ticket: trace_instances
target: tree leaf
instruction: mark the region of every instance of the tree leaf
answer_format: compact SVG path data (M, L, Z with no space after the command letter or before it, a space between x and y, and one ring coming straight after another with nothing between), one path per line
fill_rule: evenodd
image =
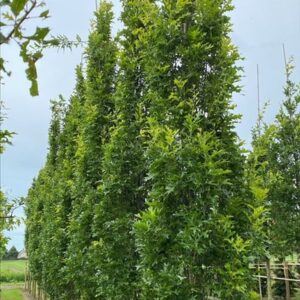
M19 15L22 10L23 10L27 2L27 0L13 0L11 4L11 9L14 15L17 16Z
M14 17L10 14L7 12L6 12L2 14L3 18L9 21L13 21L14 19Z
M35 62L33 59L29 58L28 61L28 67L26 70L26 74L28 79L31 83L30 92L31 96L36 96L39 94L38 91L37 74L37 72Z
M32 80L31 83L30 92L31 96L37 96L39 95L38 86L37 80Z
M0 44L6 43L7 41L6 42L6 38L0 31Z
M40 17L43 18L48 18L49 16L49 10L46 10L40 14Z
M33 40L35 40L39 42L42 42L47 35L50 31L51 30L47 27L43 27L43 28L38 27L37 26L36 31L30 38Z

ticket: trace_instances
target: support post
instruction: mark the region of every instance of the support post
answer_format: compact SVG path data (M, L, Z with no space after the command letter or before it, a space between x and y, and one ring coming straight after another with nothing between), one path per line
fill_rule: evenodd
M263 300L262 287L261 278L262 277L258 277L259 284L259 288L260 300ZM259 276L261 275L260 268L260 263L258 263L258 274Z
M38 300L41 300L41 290L39 284L38 287Z
M33 291L34 289L34 293L33 296L35 300L37 297L37 287L35 279L33 282L34 283L34 287Z
M27 267L25 267L24 280L24 288L26 292L27 289Z
M288 278L289 280L289 266L287 261L284 261L283 267L284 269L285 284L286 292L286 298L284 299L289 300L291 299L290 290L290 284Z
M29 272L28 276L29 274L28 279L28 290L30 294L31 292L31 275Z
M269 300L273 300L272 293L272 288L271 275L270 260L268 257L266 264L267 280L267 299Z

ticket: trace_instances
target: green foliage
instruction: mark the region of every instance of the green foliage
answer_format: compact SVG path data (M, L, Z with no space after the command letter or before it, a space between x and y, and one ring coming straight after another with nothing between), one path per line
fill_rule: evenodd
M11 3L11 9L13 13L15 16L16 18L24 8L26 4L27 0L13 0Z
M95 240L92 245L93 257L97 264L95 281L97 286L97 294L98 298L106 297L110 299L137 299L138 295L136 266L137 258L132 227L136 214L143 206L145 194L143 186L144 171L143 146L139 135L142 123L142 114L138 113L141 106L143 87L143 80L142 67L140 61L141 56L139 47L134 46L138 38L131 33L142 25L136 19L142 12L135 2L123 1L124 9L122 17L125 27L119 37L123 47L119 52L119 70L116 78L117 82L114 97L114 103L115 107L113 115L114 123L110 123L109 138L103 146L102 179L97 189L100 201L95 208L93 228Z
M5 149L5 145L10 145L11 143L11 138L13 137L14 133L7 130L1 130L0 133L0 154L2 154L3 153Z
M253 138L253 151L250 158L254 167L254 171L259 175L262 186L268 190L265 205L269 212L270 221L266 223L265 229L267 243L264 248L269 252L266 254L283 257L298 251L300 246L299 239L299 218L300 190L299 186L300 162L300 116L299 112L300 94L300 87L291 81L291 75L293 68L291 64L287 66L287 82L284 91L285 98L273 124L269 125L264 125L263 128L255 128Z
M48 17L46 13L48 11L43 8L45 4L43 1L31 0L15 0L11 1L3 1L1 4L1 23L1 36L0 45L9 43L14 39L20 47L20 55L27 66L26 73L28 79L31 83L30 92L32 96L38 95L37 73L36 68L36 62L43 56L42 49L46 43L53 43L53 40L45 40L50 30L47 26L42 28L37 27L35 33L31 35L27 35L25 32L24 24L28 22L32 16L32 12L40 12L39 18L43 20ZM5 69L5 61L3 58L1 65L1 70L9 74Z
M232 8L228 1L186 0L156 2L148 0L124 0L121 18L125 27L114 40L111 35L111 25L113 18L111 2L102 1L94 20L86 51L87 61L86 68L77 68L77 86L68 103L62 97L52 103L52 117L49 133L49 150L46 163L33 183L26 200L27 227L26 245L29 256L29 266L34 278L53 299L205 299L209 296L236 300L253 298L251 274L247 266L253 257L265 252L263 229L268 219L268 211L264 205L268 192L261 176L256 173L257 155L247 165L234 126L239 117L232 112L231 94L238 91L239 69L236 65L239 55L230 40L230 22L227 14ZM37 30L39 40L47 31Z
M78 134L78 127L80 111L80 107L82 102L80 91L82 78L82 74L80 68L78 68L78 89L71 98L70 104L66 107L65 101L62 97L57 101L52 101L52 108L53 116L50 127L49 134L49 142L50 146L46 166L41 171L30 192L27 201L31 201L27 206L27 214L31 216L27 221L27 232L34 231L36 235L31 237L27 242L27 249L31 256L30 264L31 270L36 280L54 297L70 292L72 295L72 284L65 277L65 273L66 263L64 257L68 240L65 236L71 205L72 197L71 192L73 173L71 158L75 156L74 141ZM55 221L52 219L55 213ZM46 223L49 226L41 226ZM57 278L61 279L57 284ZM47 192L51 189L51 193Z
M251 292L249 298L249 300L259 300L260 299L260 295L259 294L255 292Z
M277 128L275 136L273 141L270 145L269 159L271 168L273 172L278 174L278 184L275 184L270 191L271 210L274 223L271 230L271 237L274 242L274 246L273 250L274 254L282 257L291 254L300 250L299 212L300 198L300 102L300 84L296 85L291 79L291 74L293 69L292 65L287 65L287 82L284 91L285 98L280 111L276 117L276 121L275 125Z
M4 254L6 249L6 245L8 240L4 235L4 230L8 230L12 228L13 223L14 219L10 218L11 212L12 207L3 191L1 189L0 191L0 257L1 259ZM5 116L3 113L4 109L3 103L1 101L0 103L0 155L2 155L7 145L11 145L11 140L15 133L4 129L2 127Z
M93 31L89 38L88 47L86 51L88 60L85 85L85 102L83 108L82 120L80 124L80 130L77 141L76 158L76 165L75 169L76 175L75 200L69 229L70 231L70 242L68 250L71 259L68 260L68 265L71 271L74 275L72 279L76 284L79 292L89 300L96 294L98 285L96 280L98 268L94 260L99 258L95 254L93 248L93 242L99 235L100 227L93 231L93 220L100 197L98 187L102 180L103 145L108 141L110 135L109 130L113 123L113 119L114 103L112 98L112 94L114 90L115 80L116 46L111 37L112 7L110 3L103 2L95 16L96 18L93 24ZM77 272L78 268L82 268L80 273ZM82 220L78 224L78 220Z
M4 120L6 116L4 112L6 110L2 101L0 101L0 155L4 153L5 148L7 145L11 145L11 140L15 133L13 132L11 132L2 128Z
M14 214L14 210L22 204L22 199L15 199L11 201L8 200L7 197L1 189L0 192L0 259L4 255L8 238L4 236L4 231L12 229L14 225L19 223L20 221L19 219L15 218ZM11 140L15 133L4 129L2 127L5 116L3 112L4 108L3 104L0 100L0 155L2 155L7 145L11 145Z
M5 230L9 230L13 229L15 225L19 225L21 221L20 218L17 218L14 213L16 209L22 205L23 204L23 200L22 198L18 199L9 200L5 194L0 190L0 258L2 258L6 252L6 246L9 239L4 234ZM0 155L2 154L1 152Z
M11 220L7 218L7 208L8 202L6 197L4 193L0 190L0 223L0 257L1 259L4 255L6 251L6 245L8 241L8 239L4 234L4 230L5 230L11 226L10 221Z
M27 32L28 28L25 28L32 18L39 19L39 21L43 21L49 18L49 10L45 8L45 2L41 0L14 0L10 1L0 1L1 11L1 22L0 45L8 44L12 42L16 42L20 49L20 55L27 67L25 71L27 78L31 82L30 93L33 97L39 95L38 87L36 63L43 57L43 53L46 48L53 47L63 48L81 45L81 40L77 37L76 41L71 42L64 36L53 37L49 38L50 28L46 26L41 28L37 26L31 35ZM7 71L5 66L6 60L3 58L0 59L0 70L7 75L10 76L11 72Z
M146 152L149 190L147 197L147 210L139 215L139 220L135 226L137 250L140 255L139 269L141 274L142 299L188 299L205 298L210 294L226 299L246 299L249 291L247 279L248 275L247 267L250 245L246 232L250 230L248 214L246 187L242 181L244 165L242 153L233 127L238 117L232 114L231 93L240 90L236 84L239 77L235 62L239 56L229 40L229 21L225 14L230 7L224 4L222 8L219 2L201 1L164 1L161 7L148 3L147 10L151 18L144 21L147 27L141 34L140 42L144 44L144 59L147 88L146 99L148 100L150 116L143 134L150 138Z

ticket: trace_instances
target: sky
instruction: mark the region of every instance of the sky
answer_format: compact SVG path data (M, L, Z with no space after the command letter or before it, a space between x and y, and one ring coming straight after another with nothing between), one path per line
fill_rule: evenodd
M255 124L257 116L257 64L259 68L260 96L262 102L266 101L270 102L266 115L266 122L272 122L283 99L282 91L285 79L284 68L283 43L285 47L287 57L293 56L296 66L293 79L300 82L300 0L233 0L236 9L230 13L233 25L232 39L234 44L238 47L241 55L244 59L238 63L244 68L241 84L243 88L241 93L233 97L237 113L242 114L242 118L237 127L238 134L248 148L251 140L251 129ZM84 48L79 48L65 51L47 50L44 57L38 64L38 71L40 95L34 98L29 95L29 88L30 84L25 77L25 66L19 57L18 48L12 43L1 49L2 57L8 61L8 68L13 72L11 77L4 80L5 84L1 86L1 99L5 101L7 119L2 127L18 133L13 139L13 146L9 146L1 158L1 186L10 198L25 196L34 178L44 164L47 152L48 129L50 118L49 104L51 99L57 98L60 94L67 98L71 95L75 85L75 68L81 61ZM78 34L83 40L87 40L91 21L96 5L95 0L54 0L47 1L51 16L48 22L53 34L63 34L72 39ZM15 245L19 251L23 248L24 238L24 224L8 234L10 238L9 247ZM116 17L120 15L121 6L118 0L113 0ZM120 22L116 20L112 31L116 33L121 26ZM18 214L22 215L22 210L18 210Z

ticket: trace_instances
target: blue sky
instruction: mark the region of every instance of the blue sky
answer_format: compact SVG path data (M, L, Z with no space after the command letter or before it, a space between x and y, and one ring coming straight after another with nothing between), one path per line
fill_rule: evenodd
M40 96L33 98L28 94L29 83L26 79L24 71L25 67L18 55L18 49L13 43L2 48L2 55L9 63L9 67L13 72L12 77L5 80L5 84L1 88L1 97L6 103L8 117L3 127L18 133L13 140L13 146L8 148L1 158L1 185L10 198L26 195L33 178L44 164L47 150L48 127L50 118L49 101L61 94L67 98L72 93L75 83L75 67L81 60L83 49L79 48L69 51L48 50L42 61L38 63ZM233 25L232 39L244 58L239 64L245 68L241 84L243 88L242 94L234 95L234 101L237 106L236 111L243 115L241 122L237 125L237 130L241 138L249 145L251 137L251 129L255 124L257 113L257 96L256 69L258 63L260 71L260 88L262 101L269 100L270 104L266 117L267 121L272 122L282 100L282 88L285 80L282 44L285 44L287 56L294 56L296 67L294 77L296 81L300 82L300 0L233 0L236 8L231 14ZM78 34L86 41L89 31L90 23L95 7L95 0L51 0L48 5L52 17L48 22L54 34L64 34L73 39ZM23 246L24 225L8 234L11 238L10 245L16 245L19 251ZM120 5L119 0L114 0L115 14L120 15ZM116 21L114 25L114 33L120 28L120 22Z

